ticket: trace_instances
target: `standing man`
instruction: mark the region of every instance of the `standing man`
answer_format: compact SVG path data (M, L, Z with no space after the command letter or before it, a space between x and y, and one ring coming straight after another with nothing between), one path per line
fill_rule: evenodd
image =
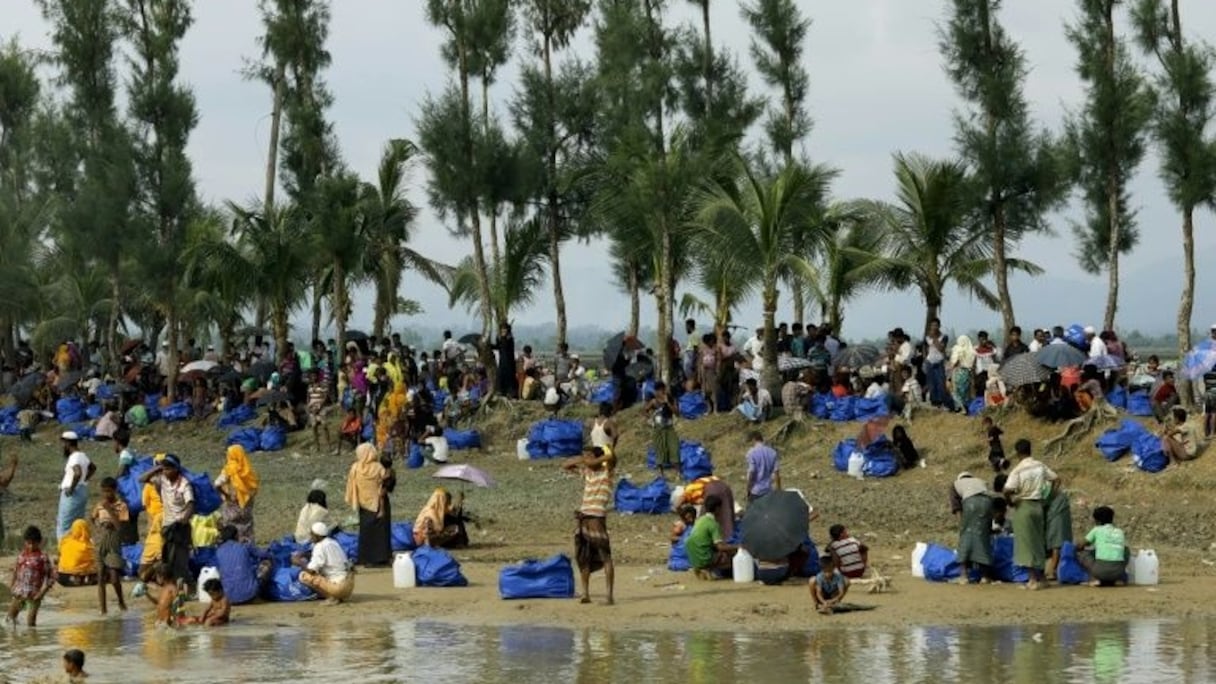
M174 579L192 585L193 577L189 567L189 558L191 550L191 530L190 521L195 512L195 502L193 488L188 480L182 476L180 460L170 453L163 460L140 478L141 483L150 483L157 488L163 507L161 525L161 534L163 541L162 561L168 565Z
M1019 354L1028 353L1030 350L1027 346L1021 339L1022 331L1019 326L1012 326L1006 335L1006 342L1002 357L1002 361L1006 361Z
M696 321L692 318L687 318L685 322L686 341L682 356L682 364L683 376L685 379L697 377L696 372L696 361L698 346L700 341L700 337L697 333L696 328Z
M753 431L749 434L753 445L746 454L747 473L746 478L749 503L782 488L779 469L779 457L775 449L765 443L762 434L758 431Z
M607 605L613 605L614 569L606 520L607 507L613 496L613 491L616 460L609 447L589 447L581 457L568 460L562 466L565 471L580 471L584 481L584 486L581 506L576 513L575 554L581 577L582 589L581 603L590 603L589 581L592 573L603 568L607 586Z
M1028 590L1038 590L1043 582L1047 555L1045 493L1050 492L1049 485L1057 480L1057 474L1031 455L1031 443L1026 439L1019 439L1015 444L1015 451L1019 461L1010 472L1004 486L1003 493L1013 510L1012 519L1014 538L1014 564L1029 569L1030 578L1026 585Z
M940 318L932 318L929 323L924 340L925 353L924 366L926 377L928 399L933 406L953 408L950 396L946 389L946 372L945 367L948 338L942 334Z
M74 521L87 518L87 482L95 472L95 467L87 456L78 447L79 438L74 431L66 431L61 436L64 456L66 460L63 478L60 485L60 498L57 522L56 537L58 541L67 535Z

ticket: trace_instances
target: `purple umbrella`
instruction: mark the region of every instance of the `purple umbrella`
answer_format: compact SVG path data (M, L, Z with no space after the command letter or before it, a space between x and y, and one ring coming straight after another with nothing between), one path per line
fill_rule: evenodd
M433 474L433 478L456 480L466 482L476 486L488 488L494 486L494 481L487 473L480 469L466 464L444 466Z

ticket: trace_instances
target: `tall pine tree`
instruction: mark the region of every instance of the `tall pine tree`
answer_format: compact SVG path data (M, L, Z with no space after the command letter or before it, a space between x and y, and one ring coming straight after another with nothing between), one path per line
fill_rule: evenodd
M1086 207L1086 222L1075 229L1079 239L1079 262L1088 272L1096 273L1105 268L1108 274L1108 290L1103 324L1106 331L1114 328L1119 288L1119 256L1132 250L1138 238L1134 210L1131 206L1127 186L1144 155L1152 104L1144 79L1132 62L1126 46L1115 30L1115 11L1122 0L1079 0L1080 20L1068 28L1067 35L1078 51L1077 72L1086 86L1086 101L1081 111L1070 117L1067 127L1074 168Z
M1210 126L1216 113L1214 102L1216 94L1211 73L1216 62L1211 45L1185 39L1178 0L1139 0L1133 9L1133 22L1138 42L1143 51L1158 63L1158 72L1155 80L1156 104L1150 128L1161 158L1160 174L1171 200L1181 213L1184 277L1176 323L1180 358L1191 348L1191 328L1195 282L1194 216L1196 208L1213 202L1216 197L1216 144ZM1188 381L1184 378L1183 398L1189 403L1194 395L1185 386Z
M955 121L955 140L960 155L969 166L980 189L978 210L983 217L992 243L996 286L1005 331L1017 323L1008 283L1010 267L1008 253L1027 233L1046 229L1044 214L1062 201L1065 191L1057 150L1048 134L1034 129L1023 90L1027 69L1022 51L997 20L1002 0L950 0L946 26L942 29L940 46L947 72L966 105Z
M156 310L165 320L169 345L167 392L170 399L175 396L181 326L178 301L182 254L185 248L187 225L197 209L192 167L186 149L190 134L198 119L194 98L189 89L179 82L179 45L192 22L189 0L126 0L121 25L133 47L128 93L129 112L133 129L135 166L139 183L133 219L143 223L154 237L156 249L142 251L140 265Z

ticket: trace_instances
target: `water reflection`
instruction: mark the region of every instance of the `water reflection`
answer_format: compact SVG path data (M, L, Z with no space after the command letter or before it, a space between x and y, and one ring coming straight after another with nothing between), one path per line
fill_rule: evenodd
M0 680L20 681L54 672L63 649L80 648L87 652L94 681L250 681L338 681L356 676L362 682L431 681L479 681L486 684L544 681L636 684L655 681L679 681L697 684L738 681L903 683L944 681L1031 682L1091 682L1210 681L1216 674L1212 664L1213 621L1027 626L1002 628L916 627L899 630L859 629L817 629L799 633L618 633L545 627L480 628L425 621L319 623L309 626L236 624L224 629L171 632L151 629L138 615L68 624L62 615L44 627L0 634Z

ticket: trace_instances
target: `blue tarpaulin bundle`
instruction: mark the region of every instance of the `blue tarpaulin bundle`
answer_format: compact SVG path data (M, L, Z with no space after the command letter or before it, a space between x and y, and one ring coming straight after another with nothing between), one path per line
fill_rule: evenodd
M499 575L499 591L502 599L572 598L575 592L573 570L570 559L561 553L545 560L529 560L502 568Z
M680 446L679 453L682 478L686 481L690 481L713 474L713 466L710 453L699 442L680 440ZM647 467L651 469L657 469L656 455L652 446L648 450Z
M533 458L550 458L576 456L583 451L583 424L577 420L551 418L534 423L528 434L528 453Z
M678 398L678 405L680 413L680 417L686 420L695 420L708 414L710 409L709 405L702 394L698 392L686 392Z
M448 442L449 448L454 451L460 450L481 449L481 441L480 434L474 429L465 430L449 429L445 429L444 434Z
M463 587L468 585L467 580L461 571L459 562L443 549L437 549L427 545L416 548L412 555L416 570L416 578L418 586L447 587Z
M247 404L242 403L231 410L221 414L217 424L219 428L235 427L255 418L255 410Z
M671 490L667 482L660 476L645 486L637 486L627 479L622 479L618 482L614 496L614 504L616 512L624 514L645 514L658 515L668 513L671 506L670 502Z

